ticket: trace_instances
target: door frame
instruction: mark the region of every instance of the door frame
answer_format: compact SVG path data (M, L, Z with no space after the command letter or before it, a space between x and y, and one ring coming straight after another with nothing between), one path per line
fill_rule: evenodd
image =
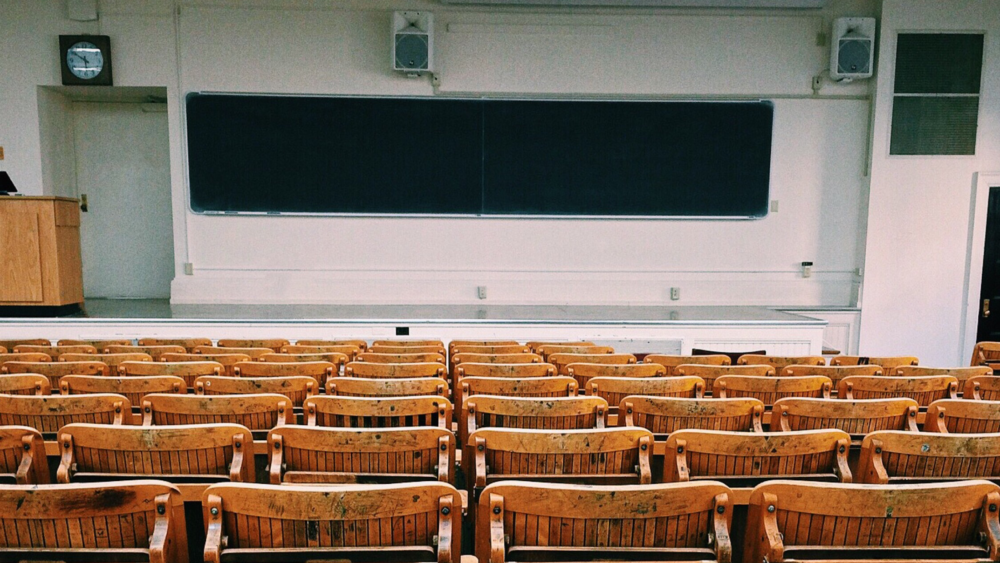
M971 214L966 262L966 274L964 286L964 307L961 333L959 357L971 359L972 351L976 343L980 306L982 277L989 198L991 187L1000 187L1000 172L977 172L971 198Z

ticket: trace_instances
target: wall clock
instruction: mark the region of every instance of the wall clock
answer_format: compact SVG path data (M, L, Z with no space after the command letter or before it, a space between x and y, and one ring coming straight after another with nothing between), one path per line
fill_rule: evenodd
M112 77L112 67L110 43L110 37L98 35L61 35L59 38L62 81L63 85L94 85L109 86L113 84Z

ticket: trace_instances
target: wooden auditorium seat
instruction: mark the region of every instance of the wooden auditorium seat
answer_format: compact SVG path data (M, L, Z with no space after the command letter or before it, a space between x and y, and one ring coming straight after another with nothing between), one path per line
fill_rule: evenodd
M270 339L220 339L216 342L218 347L227 348L268 348L275 352L280 352L282 347L290 345L290 341L286 339L274 338Z
M987 366L956 367L948 368L941 368L922 366L900 366L887 370L888 375L904 377L939 375L949 375L954 377L958 380L960 388L964 388L965 382L974 377L983 376L993 376L993 370Z
M787 432L752 433L727 431L686 429L673 432L666 441L663 475L663 482L675 482L707 479L721 481L732 487L752 487L765 480L776 478L803 480L815 480L850 483L852 478L847 455L851 437L843 431L831 429Z
M769 365L713 365L691 364L681 364L674 367L669 376L694 376L702 378L705 382L706 393L711 393L716 379L726 375L775 376L775 368Z
M171 370L175 372L153 373L136 372L137 375L175 375L185 378L189 386L193 386L194 379L201 375L220 375L233 376L233 367L238 363L251 360L250 356L243 354L164 354L159 362L153 363L159 367L149 366L149 369L166 370ZM126 375L130 375L133 370L142 370L136 365L127 369ZM215 368L220 368L220 372L215 372Z
M457 354L471 353L492 355L503 354L514 354L531 353L530 347L515 342L510 344L479 345L467 344L456 345L452 342L449 346L449 352L448 357L453 357Z
M233 368L234 377L265 378L270 377L305 376L314 378L317 382L317 389L322 389L328 379L339 375L341 366L326 362L238 362Z
M38 396L10 395L0 400L0 425L19 425L31 427L44 434L58 431L64 425L77 422L118 425L131 423L131 404L124 396L112 394L93 394L70 396L62 395Z
M30 352L47 354L52 358L57 360L62 354L71 353L95 354L99 351L93 345L19 345L14 347L12 351L16 353L21 353Z
M252 361L261 362L296 363L307 362L326 362L331 363L338 367L338 372L348 363L353 361L355 354L350 354L338 352L317 352L313 353L271 353L263 355Z
M386 379L374 379L354 377L333 378L327 381L326 390L327 396L379 397L438 396L446 399L449 395L449 388L448 383L445 379L437 377L425 377Z
M194 389L196 395L242 395L267 394L278 394L287 397L294 407L301 407L307 398L318 393L320 388L315 378L308 376L254 377L253 378L216 376L200 376L195 381Z
M10 352L6 353L0 353L0 368L7 362L51 362L52 358L48 354L33 352L25 352L19 353Z
M152 363L154 359L149 355L144 353L90 354L67 353L59 356L59 362L101 362L108 366L109 370L108 375L118 375L120 372L120 365L125 362L140 363Z
M255 469L253 437L249 429L237 424L220 424L216 423L173 426L110 426L90 424L69 424L59 430L58 439L61 458L56 477L59 483L109 481L133 478L137 476L159 479L174 483L255 482Z
M992 375L986 376L975 376L966 380L964 387L963 398L967 399L996 401L1000 399L1000 378Z
M16 347L21 345L36 346L51 346L52 344L51 340L47 339L10 339L8 340L0 340L0 347L5 348L8 352L12 352Z
M291 562L320 561L400 563L415 562L461 563L461 498L454 486L439 482L385 484L379 487L360 485L345 485L334 488L305 485L267 485L240 483L218 484L205 489L202 499L207 538L204 553L206 563L245 563L251 561L272 561Z
M589 347L596 346L595 342L579 340L581 341L529 341L524 344L534 353L538 353L539 348L546 346L587 346Z
M728 375L717 378L713 385L713 397L719 398L742 397L749 397L760 399L768 409L777 400L788 397L811 397L829 399L832 386L832 382L824 376L780 377L769 377Z
M187 353L187 349L179 345L136 346L130 345L109 345L103 349L103 353L110 354L137 353L146 354L150 356L153 361L160 361L163 355L169 353Z
M833 387L833 391L837 391L839 383L844 377L853 376L881 376L886 373L881 366L873 365L847 366L831 366L795 365L790 365L785 367L781 372L781 376L823 376L827 377L831 380Z
M373 345L366 351L370 353L391 354L435 353L447 358L447 349L442 345L419 345L411 346L389 345Z
M597 486L506 481L489 485L482 492L477 506L469 506L477 511L475 552L480 563L590 561L688 561L728 563L733 559L730 535L733 514L731 489L717 482L676 483L651 485Z
M937 400L945 398L957 398L958 380L952 376L889 377L881 376L848 376L841 380L838 386L838 399L896 398L903 397L914 399L920 407L925 407Z
M347 361L354 361L359 353L364 350L356 345L338 345L316 346L289 345L281 347L280 355L312 355L335 354L341 354L347 357ZM266 358L271 356L263 356Z
M265 431L281 425L295 423L293 407L289 399L283 395L275 394L229 395L202 396L190 395L150 394L145 397L142 404L143 426L177 425L190 424L215 424L226 423L243 425L253 431Z
M1000 542L1000 524L997 519L1000 490L997 485L983 481L909 485L829 484L778 480L761 484L750 494L745 561L773 563L815 561L847 561L869 563L894 561L931 562L956 561L977 562L996 561Z
M586 394L603 398L608 402L612 411L617 412L618 406L625 397L637 395L663 397L703 398L705 383L700 377L669 377L635 378L596 377L589 380Z
M586 345L564 344L548 344L530 348L536 353L542 356L546 361L550 361L549 358L552 354L571 354L594 355L615 354L615 349L610 346Z
M380 397L376 398L340 396L313 396L306 400L303 407L306 424L310 426L345 428L376 428L409 426L422 427L426 426L450 429L452 418L452 405L446 398L435 396L400 397Z
M982 479L1000 483L1000 434L964 434L918 433L895 431L879 431L867 435L862 444L857 475L858 482L876 484L897 484Z
M602 428L606 427L608 404L603 398L585 396L554 398L516 397L499 397L484 395L474 395L465 398L465 403L461 408L458 428L460 443L467 444L469 436L478 429L495 427L558 430Z
M927 411L924 427L925 432L969 434L995 433L1000 432L1000 401L985 401L954 399L942 399L932 402Z
M720 354L712 355L681 355L659 354L648 354L643 359L643 363L654 364L658 364L664 366L668 375L673 375L676 367L683 365L727 366L731 365L731 360L729 356Z
M0 376L0 395L38 395L43 396L52 394L52 389L49 379L44 375L29 373L23 373L21 374L9 374Z
M826 359L822 356L775 356L759 354L744 354L738 358L736 365L769 365L775 368L776 373L783 372L784 368L793 365L812 365L821 366L826 365Z
M38 430L26 426L8 425L0 427L0 483L25 485L30 484L50 484L49 468L46 451L42 435Z
M68 375L61 378L59 390L64 395L75 395L109 393L125 396L134 407L140 407L145 396L153 393L186 394L188 389L186 382L182 378L174 376L148 376L114 377L83 375Z
M917 423L918 403L911 398L893 398L850 400L833 400L810 398L784 398L774 402L770 426L772 430L790 431L832 428L844 431L859 439L871 432L885 430L895 430L918 431Z
M57 561L76 563L107 561L165 563L188 563L188 553L185 514L182 496L178 489L163 481L139 480L126 482L44 485L13 485L0 488L0 528L10 531L0 551L6 561Z
M480 355L457 354L453 359L450 384L456 392L460 391L461 380L467 377L474 377L511 378L518 379L556 376L556 367L548 363L541 363L541 356L531 355L539 361L502 363L471 361L461 361L459 358L473 356L478 360L486 357Z
M969 366L987 366L993 369L1000 369L1000 342L978 342L973 349L972 358Z
M460 392L456 388L455 403L460 404L463 397L468 397L474 395L488 395L508 397L571 397L577 395L578 388L575 380L569 377L562 376L518 378L494 377L481 377L474 376L462 378Z
M453 367L461 364L468 363L505 364L521 364L544 363L543 359L540 355L533 353L500 353L494 354L488 353L460 352L451 356L451 359Z
M449 354L447 355L450 357L457 353L456 348L465 347L484 347L486 348L512 346L525 349L528 353L532 349L526 344L521 344L515 340L453 340L448 343Z
M893 373L893 368L901 366L918 366L919 360L917 357L909 356L870 357L862 356L836 356L830 359L830 365L835 366L876 365L880 366L887 375Z
M390 363L400 364L411 363L438 363L443 365L447 362L444 354L434 353L383 353L363 352L357 356L355 363L379 363L383 364Z
M445 378L447 371L444 365L438 362L391 363L350 362L345 366L344 376L348 378L355 377L378 379L411 378L426 377Z
M581 389L587 389L590 380L597 377L606 378L653 378L667 376L667 370L663 365L648 363L614 364L586 363L572 363L565 366L565 375L575 378Z
M140 346L162 346L175 345L184 347L188 353L192 353L195 348L202 346L212 346L212 340L207 338L195 338L139 338L137 344Z
M637 363L636 357L632 354L608 353L598 353L594 354L580 353L559 352L544 356L547 362L555 366L558 375L568 375L567 369L569 365L582 363L595 364L624 365Z
M355 339L329 340L306 339L304 340L297 340L295 344L297 346L318 346L322 347L331 346L353 346L363 351L367 349L368 345L365 340Z
M373 346L404 346L408 347L419 346L439 346L444 347L444 343L442 340L434 339L412 339L383 339L373 341L370 347Z
M58 389L62 377L69 375L82 375L105 376L112 375L109 366L102 362L6 362L0 368L0 374L33 373L48 376L51 389Z
M274 349L266 347L234 347L212 346L200 346L194 349L194 355L209 356L232 355L246 355L252 360L258 359L264 355L276 353Z
M621 400L618 416L618 425L623 426L636 426L645 428L657 435L666 435L682 429L705 429L747 432L763 432L761 419L764 411L764 405L760 400L752 398L696 399L665 397L629 396Z
M81 340L77 339L61 339L56 343L60 346L67 346L86 345L94 347L99 353L109 346L124 345L130 345L134 342L130 339L105 339L89 340L85 339Z
M272 430L268 435L269 459L268 468L270 483L326 483L335 484L382 483L432 480L453 483L456 459L454 434L445 429L432 427L412 428L330 428L310 426L286 426Z

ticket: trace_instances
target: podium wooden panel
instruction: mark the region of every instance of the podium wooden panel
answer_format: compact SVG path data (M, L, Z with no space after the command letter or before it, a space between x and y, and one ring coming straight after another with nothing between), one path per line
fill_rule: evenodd
M80 223L78 201L72 198L20 196L0 197L0 306L63 306L83 302L82 272L79 229Z

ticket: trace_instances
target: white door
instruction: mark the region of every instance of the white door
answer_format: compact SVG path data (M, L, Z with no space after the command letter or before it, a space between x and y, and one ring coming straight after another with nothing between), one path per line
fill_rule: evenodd
M168 119L166 113L144 112L140 104L76 102L74 106L74 129L78 193L87 196L89 211L81 214L81 243L85 297L90 298L169 298L174 270L169 155Z

